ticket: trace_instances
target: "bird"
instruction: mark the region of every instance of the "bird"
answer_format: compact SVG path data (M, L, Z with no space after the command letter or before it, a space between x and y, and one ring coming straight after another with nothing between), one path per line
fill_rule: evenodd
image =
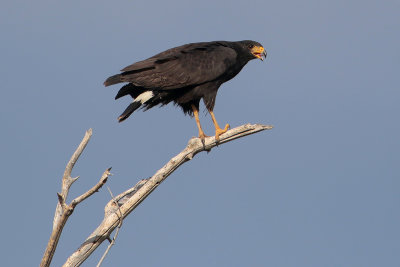
M220 141L220 135L228 131L230 125L226 124L224 128L219 127L213 111L218 90L222 84L235 77L250 60L256 59L265 60L267 53L263 46L258 42L250 40L241 41L218 41L191 43L172 48L141 61L132 64L122 69L119 74L111 76L105 80L104 85L109 86L121 83L126 83L117 93L115 100L127 95L132 97L133 101L118 118L119 123L125 120L140 107L146 110L158 105L162 106L172 102L176 105L181 107L184 113L195 118L200 138L203 143L207 136L201 126L199 116L199 106L201 98L212 119L215 129L215 140Z

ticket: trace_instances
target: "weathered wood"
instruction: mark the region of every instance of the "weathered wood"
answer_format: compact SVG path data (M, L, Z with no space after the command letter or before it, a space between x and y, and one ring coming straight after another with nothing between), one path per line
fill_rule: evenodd
M77 205L96 192L105 184L110 174L110 168L105 171L101 177L98 183L89 190L80 196L76 198L68 205L66 202L70 187L79 177L73 178L71 176L72 169L88 143L92 134L92 128L85 132L85 136L67 164L62 180L62 188L61 193L57 193L58 201L53 222L53 229L41 262L40 267L49 267L53 257L60 237L63 229L69 217Z
M194 138L190 139L186 148L170 160L150 178L139 181L135 186L120 194L108 203L105 208L105 215L103 221L83 243L67 260L63 266L65 267L74 266L78 266L84 262L90 255L104 240L109 239L110 235L121 222L121 215L123 220L128 215L156 188L174 171L185 162L190 160L198 153L202 151L209 151L214 147L241 137L261 131L272 129L274 126L257 124L246 124L230 130L220 136L219 142L216 141L214 137L206 137L203 144L199 138ZM116 203L118 203L118 208Z

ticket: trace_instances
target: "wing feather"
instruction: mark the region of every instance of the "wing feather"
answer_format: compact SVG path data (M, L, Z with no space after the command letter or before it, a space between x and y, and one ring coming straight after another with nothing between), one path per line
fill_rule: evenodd
M156 55L146 60L140 61L122 69L121 80L125 82L129 82L137 86L148 88L167 89L175 89L200 84L214 80L227 72L227 70L235 64L237 55L235 50L218 42L211 42L209 43L201 43L185 45L171 49Z

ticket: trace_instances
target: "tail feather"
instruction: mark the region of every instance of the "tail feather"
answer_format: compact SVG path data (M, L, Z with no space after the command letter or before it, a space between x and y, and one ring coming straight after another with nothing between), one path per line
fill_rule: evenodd
M117 74L117 75L110 76L110 77L106 79L106 81L104 83L105 86L115 85L114 84L120 83L122 82L121 77L122 79L122 75L121 74Z
M118 118L118 122L121 122L128 118L135 110L139 108L142 104L143 103L135 101L133 102L132 102Z
M132 96L132 98L135 98L135 90L133 89L138 89L138 88L131 84L126 84L128 85L125 85L120 89L115 97L115 101L116 100L124 96L128 95L128 94ZM140 92L138 93L136 92L137 95L140 94L141 91L140 90L136 90Z

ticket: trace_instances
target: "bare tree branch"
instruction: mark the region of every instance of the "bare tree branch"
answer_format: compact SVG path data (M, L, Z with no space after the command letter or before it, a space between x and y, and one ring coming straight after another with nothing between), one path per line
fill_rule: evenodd
M112 175L110 172L111 168L111 167L104 172L100 179L98 183L86 192L80 196L76 198L72 201L70 205L73 207L74 207L81 202L92 195L100 189L107 181L108 177Z
M68 195L71 186L79 177L73 178L72 179L71 174L72 170L76 162L79 158L89 141L92 134L92 128L85 132L85 136L67 164L62 180L62 188L61 193L57 193L58 201L53 222L53 229L44 254L40 266L45 267L50 266L53 257L60 237L63 229L69 217L72 213L75 207L81 202L96 192L105 184L107 180L110 175L110 168L105 171L97 184L92 188L85 193L78 197L73 200L70 205L66 204L66 199Z
M214 137L207 137L203 144L199 138L194 138L190 139L186 148L174 157L150 178L139 181L135 186L120 194L108 203L105 208L105 215L103 221L85 241L67 260L63 266L65 267L72 266L78 266L84 262L91 254L104 240L108 239L113 230L120 224L121 218L120 211L123 219L128 215L162 182L174 171L185 162L190 160L198 153L202 151L209 151L214 147L241 137L261 131L272 129L274 126L256 124L252 125L246 124L230 130L220 136L220 140L218 143Z
M119 233L119 231L122 226L123 219L122 217L122 213L120 210L120 206L119 206L117 201L114 197L109 187L108 188L109 192L112 198L112 200L116 207L118 207L119 224L113 238L107 248L103 255L96 266L96 267L100 267L106 256L110 250L113 245L114 245Z
M63 211L62 207L66 200L68 196L69 190L71 186L79 177L72 178L71 175L72 169L87 145L92 135L92 129L86 130L86 132L84 137L75 152L74 152L66 166L62 179L61 198L63 201L63 203L59 202L56 208L53 223L53 230L59 225L59 221L61 218ZM60 195L59 198L60 200Z

